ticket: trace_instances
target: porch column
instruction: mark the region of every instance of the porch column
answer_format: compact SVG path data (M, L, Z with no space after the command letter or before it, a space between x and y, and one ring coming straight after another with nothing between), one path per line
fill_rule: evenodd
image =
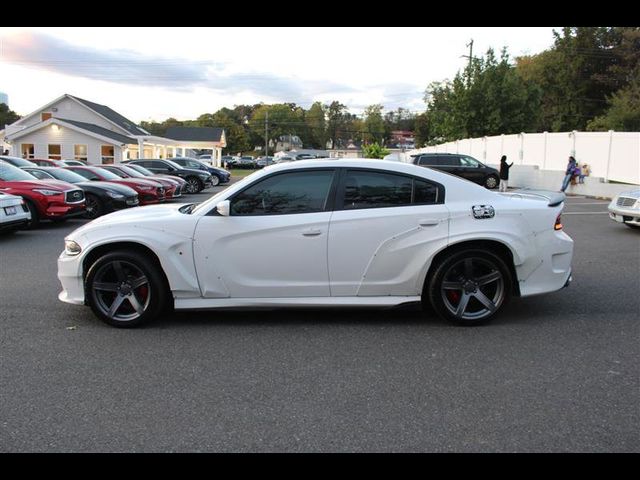
M223 166L222 165L221 156L222 158L222 149L221 147L217 147L215 148L216 154L216 165L219 167Z
M144 143L143 139L138 139L138 157L136 158L144 158Z

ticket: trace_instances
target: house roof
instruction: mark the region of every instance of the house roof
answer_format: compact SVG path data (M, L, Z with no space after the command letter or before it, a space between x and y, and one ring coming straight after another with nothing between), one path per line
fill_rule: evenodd
M205 142L220 142L222 138L223 130L222 128L203 127L180 127L176 126L174 127L169 127L165 133L165 137L175 140L182 141Z
M109 106L102 105L74 96L66 94L70 97L78 101L127 131L128 132L133 135L147 135L148 133L140 128L133 122L113 110Z
M58 120L64 122L105 137L110 138L123 144L138 144L137 140L133 138L125 136L111 130L101 127L97 125L78 121L61 118L55 118Z

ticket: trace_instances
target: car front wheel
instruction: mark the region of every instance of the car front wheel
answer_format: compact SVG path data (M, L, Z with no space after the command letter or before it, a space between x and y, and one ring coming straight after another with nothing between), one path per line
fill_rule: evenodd
M87 273L85 284L85 294L92 311L102 320L108 324L117 327L134 327L150 321L159 315L166 304L167 294L161 272L148 258L137 252L116 251L103 256L93 263Z
M220 178L216 175L212 175L212 179L211 184L212 186L216 186L220 184Z
M439 261L434 270L425 294L433 308L439 316L453 323L466 326L472 326L485 324L507 303L511 295L512 278L509 269L503 260L497 255L490 251L470 249L460 251Z
M200 192L203 188L202 182L197 178L195 177L190 177L186 179L187 183L185 186L187 193L192 194Z
M494 189L498 186L499 182L499 178L495 176L491 175L493 176L489 176L485 179L484 186L489 189Z

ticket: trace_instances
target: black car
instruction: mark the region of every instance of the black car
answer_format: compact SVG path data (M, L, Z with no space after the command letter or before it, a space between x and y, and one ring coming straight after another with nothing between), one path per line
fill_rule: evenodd
M97 181L89 181L84 177L76 173L66 169L57 167L21 167L26 171L38 179L45 180L55 179L74 184L81 188L85 191L85 199L86 209L85 218L93 219L113 211L135 206L139 205L138 195L136 191L129 187L113 183Z
M24 159L18 157L8 156L0 156L0 160L2 160L16 167L33 167L37 166L34 162Z
M412 164L431 168L455 175L491 189L497 188L499 184L499 171L494 168L487 166L470 156L462 154L440 153L422 153L424 154L413 155Z
M185 168L206 171L212 175L212 185L215 186L220 184L229 183L231 175L227 170L209 165L206 164L202 161L186 157L176 157L168 159L171 161Z
M190 194L198 193L212 185L212 175L206 171L184 168L171 160L159 159L138 159L123 161L122 164L128 164L139 165L157 174L166 174L182 178L188 182L185 186L185 191Z

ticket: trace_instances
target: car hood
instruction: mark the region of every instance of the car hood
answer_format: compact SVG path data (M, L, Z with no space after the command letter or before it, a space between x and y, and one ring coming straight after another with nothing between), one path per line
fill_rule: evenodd
M93 188L109 191L120 194L128 196L132 196L137 194L135 190L127 186L119 184L107 182L99 181L89 181L85 182L79 182L74 184L81 188L89 191Z
M639 199L640 197L640 189L636 189L629 191L622 192L617 196L622 196L631 198L635 198Z
M29 189L33 189L37 188L44 189L44 188L61 191L61 192L69 190L76 190L80 188L72 184L58 180L37 180L24 180L8 182L3 182L7 184L12 184L7 188L16 190ZM11 191L7 189L6 193L11 193Z

